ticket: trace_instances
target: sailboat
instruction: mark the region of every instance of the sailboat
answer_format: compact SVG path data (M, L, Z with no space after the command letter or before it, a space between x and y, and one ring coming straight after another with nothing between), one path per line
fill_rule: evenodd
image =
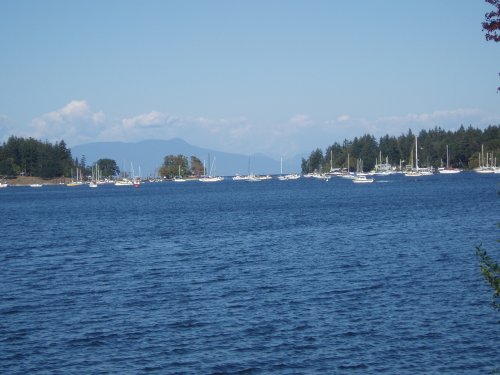
M355 175L350 173L350 155L348 152L347 157L347 170L343 173L342 173L341 177L343 178L350 179L354 179L355 177Z
M295 180L300 178L300 174L291 174L283 175L283 170L282 165L283 159L281 158L280 176L277 178L282 181L289 180Z
M449 165L449 152L448 145L446 145L446 168L438 168L438 172L441 174L453 174L460 173L461 171L460 169L456 168L450 168Z
M357 171L355 177L352 179L353 183L371 183L375 180L372 178L367 178L367 176L363 171L363 163L362 159L358 159L357 164Z
M178 167L178 176L175 176L173 179L174 182L185 182L186 180L181 176L180 169L180 164Z
M487 151L486 157L486 161L484 161L484 148L482 144L481 148L481 152L479 154L479 167L478 167L474 169L475 172L484 174L489 173L494 173L495 169L489 164L489 154Z
M81 176L79 176L79 168L77 168L76 171L76 180L77 181L73 180L69 183L65 185L69 187L81 186L83 184L81 180Z
M89 183L89 187L92 188L97 188L98 185L97 182L99 179L99 173L98 166L96 163L95 168L95 172L93 167L92 169L92 177L90 182Z
M131 162L131 171L130 176L131 174L132 178L128 178L124 176L121 180L119 180L115 181L114 185L117 186L133 186L137 187L139 186L139 182L134 176L133 166Z
M215 156L214 159L210 167L210 171L209 175L205 175L199 178L199 181L202 182L219 182L224 180L224 178L219 176L216 176L212 175L212 172L215 173Z
M419 169L418 164L418 144L417 137L415 134L415 167L414 169L412 165L412 169L409 171L405 172L405 176L410 177L417 177L422 176L422 174Z

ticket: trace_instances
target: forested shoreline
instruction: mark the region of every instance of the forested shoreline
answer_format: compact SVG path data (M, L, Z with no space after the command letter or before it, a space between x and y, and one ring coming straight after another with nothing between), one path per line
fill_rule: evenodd
M446 131L438 127L431 130L422 130L416 135L410 128L407 133L396 136L385 135L378 140L372 135L367 134L350 140L345 139L342 144L335 142L324 150L318 149L312 151L307 159L303 158L301 166L302 173L328 171L332 168L341 168L346 166L348 156L351 168L355 166L358 159L362 159L364 171L373 169L380 156L385 163L386 159L390 164L405 167L409 162L415 146L415 137L418 137L418 153L419 165L437 168L445 163L447 145L449 150L449 166L465 169L472 169L478 166L481 149L490 155L492 160L496 162L496 156L500 154L500 126L491 125L484 129L461 126L457 131ZM30 138L12 136L0 146L0 177L32 176L47 179L73 176L78 169L83 175L91 173L92 166L86 166L85 155L75 159L63 140L54 143L44 142ZM184 155L167 155L159 174L168 178L177 175L200 175L203 170L202 163L195 157L191 157L190 163ZM98 162L103 176L116 176L121 173L114 160L101 158Z
M71 150L67 148L66 143L62 140L53 144L47 141L43 142L30 137L26 138L11 136L8 141L3 143L0 147L0 177L7 178L13 178L18 176L31 177L36 177L44 179L50 179L68 177L72 178L77 175L84 176L92 174L93 165L90 166L86 165L85 155L78 159L72 157ZM114 160L108 159L100 159L94 164L99 164L101 175L106 177L118 175L120 171Z
M9 177L14 177L19 175L26 176L33 176L47 179L59 177L69 176L74 165L70 151L63 140L52 144L48 142L42 142L33 138L26 138L11 136L8 141L3 143L0 147L0 176Z
M404 167L410 164L410 159L415 146L415 135L418 139L418 153L419 165L437 168L446 162L446 145L449 150L449 165L465 169L473 169L479 165L479 154L483 148L485 153L496 155L500 155L500 129L498 125L491 125L483 130L470 126L466 129L463 125L456 131L446 131L438 127L431 130L422 130L417 134L410 131L397 137L386 135L377 140L373 135L364 135L353 140L344 140L343 144L333 143L324 151L318 148L312 151L307 159L303 158L301 166L302 173L323 172L328 171L332 168L346 167L348 156L351 167L355 167L357 159L362 159L364 172L373 169L381 154L383 162L387 159L390 164Z

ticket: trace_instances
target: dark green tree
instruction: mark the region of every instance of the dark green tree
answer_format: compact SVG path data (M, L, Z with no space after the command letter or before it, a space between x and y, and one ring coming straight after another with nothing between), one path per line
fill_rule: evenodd
M21 174L46 178L61 177L65 175L69 175L73 163L70 151L66 147L64 141L53 143L39 141L32 138L25 139L12 136L0 148L0 161L1 169L7 174Z
M191 156L190 161L190 174L194 176L201 176L203 173L203 164L200 159L195 156Z
M361 159L363 162L363 167L364 171L373 169L376 159L379 155L378 149L378 145L374 137L370 135L364 135L359 138L355 138L351 145L351 150L350 152L355 159Z
M189 170L188 161L187 157L183 155L169 155L164 158L164 162L159 171L160 176L170 178L172 178L178 175L180 170L180 176L186 176Z
M302 173L309 173L318 172L322 171L323 167L324 160L323 157L323 153L321 149L317 148L316 150L312 151L308 159L302 159L301 170L302 168Z
M500 125L491 125L483 130L469 126L466 130L463 125L456 131L445 131L439 127L429 130L422 130L418 135L418 149L419 166L430 166L437 167L443 165L446 161L446 146L449 145L449 165L469 169L477 167L479 163L479 153L483 145L485 153L496 156L500 155ZM353 141L344 140L342 146L336 143L330 146L326 150L319 167L318 161L322 151L317 149L311 152L309 158L302 158L302 173L308 173L317 170L328 171L333 163L334 168L347 167L347 155L349 154L351 171L355 168L357 159L362 159L365 171L373 168L375 162L381 155L383 162L387 156L390 164L398 166L400 162L403 168L410 163L410 156L415 157L415 135L410 128L407 133L396 138L388 135L381 137L378 143L372 135L366 135L359 137L355 137Z
M105 177L106 178L112 178L119 175L120 174L120 170L115 160L107 158L103 158L105 159L100 159L95 163L98 165L100 172L101 176Z
M14 159L12 158L2 158L0 161L0 177L12 177L16 176L18 171L17 172L16 166L14 163Z
M487 41L491 40L495 42L500 42L500 0L484 0L488 3L492 5L495 9L485 14L485 20L482 24L483 29L485 32L485 37ZM500 87L498 87L496 92L500 91Z

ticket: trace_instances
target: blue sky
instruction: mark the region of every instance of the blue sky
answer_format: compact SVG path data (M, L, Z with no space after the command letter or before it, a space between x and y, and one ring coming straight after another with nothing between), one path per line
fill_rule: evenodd
M500 82L500 43L486 42L480 24L491 7L482 0L360 1L343 0L313 1L258 0L246 1L110 1L17 0L0 2L0 49L0 141L12 134L52 141L64 139L69 146L96 141L133 141L179 137L198 146L246 154L261 152L274 156L291 156L368 133L376 136L400 134L439 126L453 131L461 125L479 127L500 123L500 94L495 94Z

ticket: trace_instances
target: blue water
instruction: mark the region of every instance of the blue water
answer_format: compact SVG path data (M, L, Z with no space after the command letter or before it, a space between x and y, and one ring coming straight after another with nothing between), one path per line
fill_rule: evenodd
M202 183L196 182L143 184L140 188L104 186L98 188L54 186L37 189L16 186L0 190L0 373L18 374L185 373L205 374L218 373L280 374L303 373L471 374L486 373L500 366L499 313L491 307L492 292L480 275L474 246L480 243L498 255L499 189L500 175L463 174L412 179L401 176L378 178L376 183L361 186L343 179L282 181Z

